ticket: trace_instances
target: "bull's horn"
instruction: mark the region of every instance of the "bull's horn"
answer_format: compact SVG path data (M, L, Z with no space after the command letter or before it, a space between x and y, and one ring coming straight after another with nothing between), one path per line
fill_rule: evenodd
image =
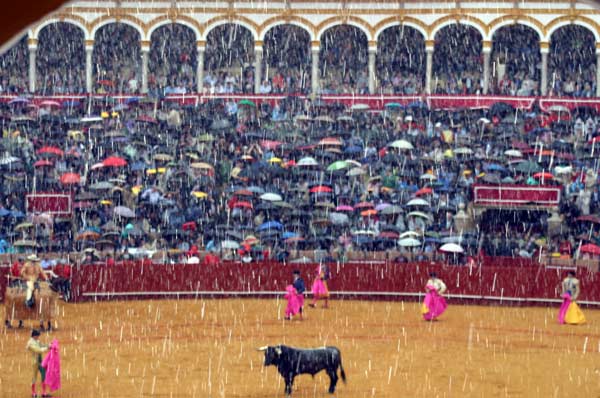
M255 349L258 351L266 351L268 347L269 346L264 346L259 348Z

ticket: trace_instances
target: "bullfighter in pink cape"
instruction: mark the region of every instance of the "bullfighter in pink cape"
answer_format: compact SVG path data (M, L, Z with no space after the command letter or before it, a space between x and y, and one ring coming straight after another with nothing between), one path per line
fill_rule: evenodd
M432 272L429 279L426 284L426 295L422 307L422 313L425 320L432 321L441 315L447 309L447 304L443 295L447 288L443 281L438 278L436 274Z
M300 301L298 297L299 296L294 286L290 284L290 285L286 286L286 293L284 297L287 301L287 304L285 312L285 320L291 320L294 315L300 313Z
M561 297L563 298L563 302L559 310L558 319L559 324L573 324L575 325L585 323L586 321L584 314L580 309L576 301L580 292L580 286L579 281L575 276L575 271L569 271L567 277L562 282L562 292Z
M55 391L61 388L61 378L60 359L58 339L54 339L50 346L50 350L43 360L42 362L42 366L46 371L45 384L51 391Z
M312 286L313 300L309 306L315 308L316 304L319 299L323 299L324 303L323 307L328 309L328 304L329 292L327 282L329 279L329 270L326 264L320 264L316 270L316 276Z
M26 348L31 354L32 378L31 391L32 397L37 398L38 396L36 389L37 377L39 373L42 389L42 397L47 397L45 380L46 378L46 370L42 366L42 355L48 351L48 347L39 341L40 332L37 329L32 330L31 337L28 342Z

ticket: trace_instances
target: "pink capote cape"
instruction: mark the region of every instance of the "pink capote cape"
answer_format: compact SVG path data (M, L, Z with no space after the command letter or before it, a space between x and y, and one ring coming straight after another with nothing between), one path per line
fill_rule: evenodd
M563 299L563 301L559 310L558 317L558 323L560 324L564 324L565 322L565 316L569 307L571 303L571 298L570 294L566 293L561 296Z
M46 355L42 362L42 365L46 370L45 384L53 391L60 389L61 385L61 376L60 361L59 344L57 339L54 339L51 344L49 351Z
M424 299L422 312L425 320L432 320L440 316L447 308L447 304L444 297L440 296L437 291L433 285L427 285L426 287L428 290Z
M293 285L288 285L286 288L286 293L284 297L287 301L287 306L285 312L285 317L290 317L299 313L301 306L301 301L299 295Z
M585 317L583 313L576 302L571 299L571 295L568 293L562 294L563 302L559 310L558 319L558 324L567 324L576 325L585 323L586 321Z
M322 270L320 265L319 265L316 270L317 275L312 285L312 292L315 297L328 297L329 293L327 285L325 281L321 279L322 275Z

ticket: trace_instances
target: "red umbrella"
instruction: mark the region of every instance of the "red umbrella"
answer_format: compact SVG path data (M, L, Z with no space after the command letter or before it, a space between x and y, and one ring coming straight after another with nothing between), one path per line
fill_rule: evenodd
M538 172L533 175L534 178L541 179L553 179L554 177L551 173L547 172Z
M44 146L36 151L37 154L46 154L59 156L63 156L65 154L64 153L60 148L52 146Z
M119 157L113 156L111 156L102 161L102 165L105 167L123 167L127 165L127 161L124 159Z
M235 208L246 208L251 209L253 208L252 203L245 201L238 201L232 206Z
M384 232L379 232L381 233L377 236L380 238L394 239L398 239L399 238L399 234L397 232L391 231L382 231Z
M52 162L48 160L39 160L34 163L34 167L52 167L54 166L53 162Z
M600 246L593 244L585 244L580 247L580 253L587 253L595 255L600 255Z
M374 216L377 215L377 211L374 209L366 209L368 210L361 211L360 215L366 217L370 216Z
M234 195L241 196L253 196L253 193L250 191L246 189L240 189L233 192Z
M111 87L115 84L112 81L108 80L100 80L99 79L98 84L106 86L109 86Z
M321 186L316 186L310 189L309 192L312 193L329 193L333 192L333 189L331 187L320 185Z
M81 179L80 175L76 173L64 173L60 178L60 182L64 185L72 185L79 184Z
M271 140L262 140L260 143L261 147L264 149L274 149L283 144L281 143L283 142Z
M62 105L57 101L50 100L47 100L40 102L40 106L53 107L59 107Z
M422 188L418 190L415 194L417 196L425 195L434 193L433 192L433 190L431 188L427 187L426 188Z
M581 216L576 219L576 221L586 221L598 224L600 224L600 217L592 215L584 215L586 216Z
M361 202L357 204L356 204L353 206L355 210L372 208L375 206L372 203L368 202Z

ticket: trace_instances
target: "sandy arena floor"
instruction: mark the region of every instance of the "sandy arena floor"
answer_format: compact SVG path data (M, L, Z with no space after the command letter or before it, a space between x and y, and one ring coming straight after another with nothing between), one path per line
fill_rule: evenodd
M281 320L285 302L278 300L229 299L225 300L129 301L61 305L57 332L42 335L42 341L48 342L55 336L61 343L63 387L54 397L256 397L284 397L282 380L274 367L263 368L263 354L254 350L258 346L281 343L301 347L334 345L340 348L349 384L339 383L335 397L568 397L600 397L600 311L583 308L589 323L581 326L559 326L555 321L557 308L521 308L451 305L438 322L428 323L421 320L418 303L332 301L329 309L308 309L304 322ZM2 330L0 337L0 397L29 397L30 368L25 348L30 329ZM305 375L296 379L292 397L327 397L328 377L323 373L313 379Z

